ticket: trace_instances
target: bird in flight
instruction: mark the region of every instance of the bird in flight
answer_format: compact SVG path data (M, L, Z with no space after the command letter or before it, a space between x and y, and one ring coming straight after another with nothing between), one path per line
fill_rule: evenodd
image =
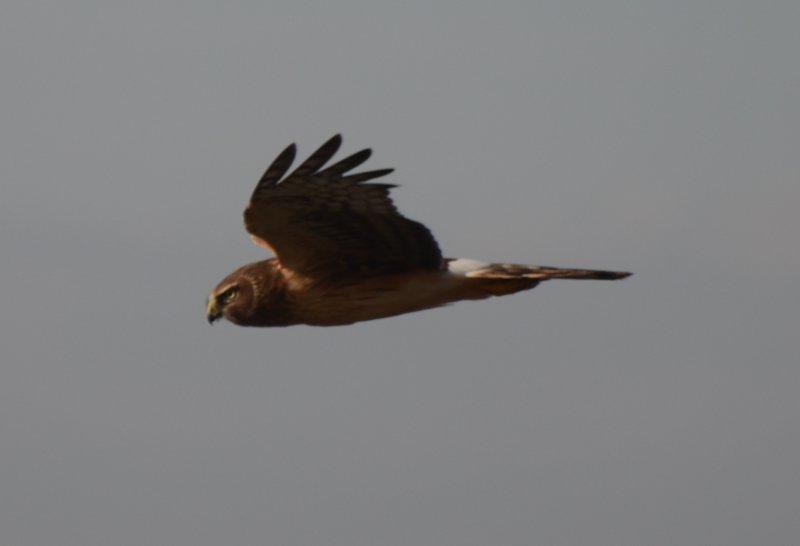
M444 258L431 232L422 224L400 215L388 194L393 185L368 181L390 174L393 168L350 173L369 158L372 151L367 148L325 167L341 146L342 138L337 133L287 176L297 151L293 143L276 158L259 181L244 212L244 225L256 244L272 252L276 257L249 264L232 272L211 291L207 301L207 318L210 324L223 317L238 325L264 327L304 324L322 326L344 325L438 307L460 300L477 300L531 289L549 279L613 280L628 277L631 273L482 262L466 259Z

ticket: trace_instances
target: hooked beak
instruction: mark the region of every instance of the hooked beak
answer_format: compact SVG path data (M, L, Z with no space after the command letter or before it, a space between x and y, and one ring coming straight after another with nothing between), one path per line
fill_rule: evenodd
M210 325L222 317L222 312L217 307L216 302L213 298L209 298L207 306L207 319Z

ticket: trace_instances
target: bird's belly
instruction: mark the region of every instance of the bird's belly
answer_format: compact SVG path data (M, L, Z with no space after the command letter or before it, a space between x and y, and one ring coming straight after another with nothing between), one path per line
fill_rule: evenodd
M341 325L393 316L441 306L462 299L471 299L464 277L453 275L447 272L432 272L424 271L386 277L363 279L356 283L333 287L320 287L307 291L302 297L294 302L299 312L297 316L300 322L313 325Z

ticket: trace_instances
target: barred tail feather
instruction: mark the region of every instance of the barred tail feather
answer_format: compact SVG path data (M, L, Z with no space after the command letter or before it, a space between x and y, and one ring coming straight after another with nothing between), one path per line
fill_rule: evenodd
M465 275L474 278L497 279L526 279L542 281L552 279L602 280L615 280L624 279L632 274L628 272L598 270L559 268L544 266L532 266L512 264L488 264L484 267L470 272Z
M486 263L462 258L454 259L445 259L446 270L457 280L454 286L458 286L459 299L481 299L492 296L506 295L533 288L543 281L551 279L607 280L624 279L632 274L625 272L598 270L559 268L544 266L534 266L514 264Z

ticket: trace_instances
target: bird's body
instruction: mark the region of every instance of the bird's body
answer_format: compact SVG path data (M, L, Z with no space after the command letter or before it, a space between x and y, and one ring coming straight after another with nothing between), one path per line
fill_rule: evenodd
M284 180L280 181L294 158L294 145L290 146L274 161L260 181L245 212L245 225L258 245L274 251L278 257L243 266L226 277L209 295L207 312L210 323L222 316L241 326L286 326L300 324L323 326L345 325L438 307L460 300L473 300L508 294L535 287L539 282L553 278L610 280L627 277L630 273L507 264L488 264L472 260L443 258L433 237L423 225L403 217L397 212L388 196L390 185L363 182L392 172L387 169L349 175L344 174L367 159L370 150L364 150L320 171L339 146L342 140L337 134Z

